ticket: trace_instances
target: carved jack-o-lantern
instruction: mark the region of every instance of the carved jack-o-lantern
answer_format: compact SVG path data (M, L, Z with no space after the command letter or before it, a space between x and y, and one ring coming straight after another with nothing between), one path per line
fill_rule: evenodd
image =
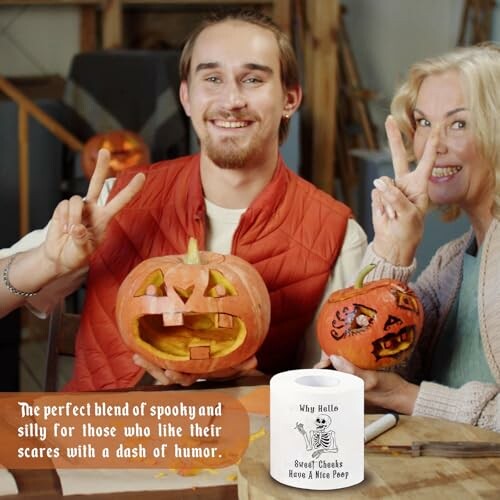
M364 277L375 267L371 265L361 272L354 286L332 293L322 308L317 323L317 334L319 342L324 352L329 355L336 354L344 357L360 368L369 369L377 369L396 365L408 357L420 334L423 324L423 308L418 298L407 285L396 280L384 279L363 284Z
M270 299L265 283L255 268L239 257L208 252L198 252L196 240L190 239L187 255L164 256L147 259L134 268L123 281L118 292L116 308L117 323L123 339L130 348L158 366L188 373L206 373L236 365L255 354L267 334L270 321Z
M131 167L148 164L150 160L149 149L143 139L137 134L133 132L125 130L114 130L104 133L98 134L90 138L85 144L82 153L82 167L87 179L91 177L94 171L97 159L99 149L107 149L110 153L110 159L108 176L115 176L121 171Z

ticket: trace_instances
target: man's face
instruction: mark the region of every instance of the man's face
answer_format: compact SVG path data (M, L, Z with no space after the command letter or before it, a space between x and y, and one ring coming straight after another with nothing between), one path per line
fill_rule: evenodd
M182 82L180 92L181 101L200 140L201 152L221 168L241 168L278 153L278 125L285 114L291 114L299 100L298 92L284 92L281 81L278 43L272 31L241 21L226 21L204 29L194 45L190 69L189 82Z

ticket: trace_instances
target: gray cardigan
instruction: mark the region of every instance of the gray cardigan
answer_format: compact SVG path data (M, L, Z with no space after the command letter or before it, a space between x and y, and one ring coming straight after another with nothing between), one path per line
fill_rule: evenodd
M473 381L469 382L458 388L452 388L426 381L430 368L431 354L440 336L444 330L443 326L449 311L458 294L462 277L464 253L474 236L471 230L459 238L440 247L425 270L421 274L416 282L410 285L421 299L425 313L424 328L421 336L408 364L401 370L408 379L416 383L421 383L413 414L439 418L475 425L500 432L500 221L494 219L487 232L482 249L478 287L478 311L481 340L488 364L497 384L489 384ZM362 264L376 263L377 267L368 275L371 280L389 277L407 282L416 266L414 262L410 267L397 267L380 258L374 251L370 243Z

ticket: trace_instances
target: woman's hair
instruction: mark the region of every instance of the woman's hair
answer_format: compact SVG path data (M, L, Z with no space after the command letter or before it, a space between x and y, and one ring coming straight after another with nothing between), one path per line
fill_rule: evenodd
M410 160L414 159L412 144L416 126L413 114L420 86L426 77L450 71L456 71L461 79L467 105L470 111L469 124L473 132L478 150L481 155L495 171L496 182L494 212L496 216L500 216L500 68L500 47L489 43L470 47L457 49L441 56L426 59L411 66L406 80L397 91L392 101L391 108L391 113L396 120L401 131L406 149Z
M189 77L192 55L195 43L199 35L208 27L228 21L239 21L249 23L271 31L274 35L278 44L280 67L280 76L282 84L284 90L292 89L300 85L299 73L297 60L291 43L287 35L267 16L255 10L227 9L214 13L202 21L190 35L185 44L181 56L179 66L180 77L181 81L188 81ZM282 118L279 129L279 142L282 143L288 134L289 122L288 118Z

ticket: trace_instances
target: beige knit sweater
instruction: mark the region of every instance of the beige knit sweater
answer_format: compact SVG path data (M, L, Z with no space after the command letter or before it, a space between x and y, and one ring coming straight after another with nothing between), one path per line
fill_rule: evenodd
M478 313L481 339L487 362L497 384L488 384L475 381L471 381L458 388L452 388L426 381L430 369L431 353L444 329L443 326L448 313L457 296L461 284L464 253L474 236L471 230L458 239L440 247L427 267L421 274L416 283L410 284L422 301L425 313L423 332L408 364L402 372L408 379L416 383L421 383L413 414L439 418L475 425L500 432L500 221L495 219L491 224L484 240L481 258L478 287ZM374 251L370 243L362 264L374 263L378 265L369 276L371 280L389 277L407 282L416 266L414 262L410 267L397 267L380 258Z

